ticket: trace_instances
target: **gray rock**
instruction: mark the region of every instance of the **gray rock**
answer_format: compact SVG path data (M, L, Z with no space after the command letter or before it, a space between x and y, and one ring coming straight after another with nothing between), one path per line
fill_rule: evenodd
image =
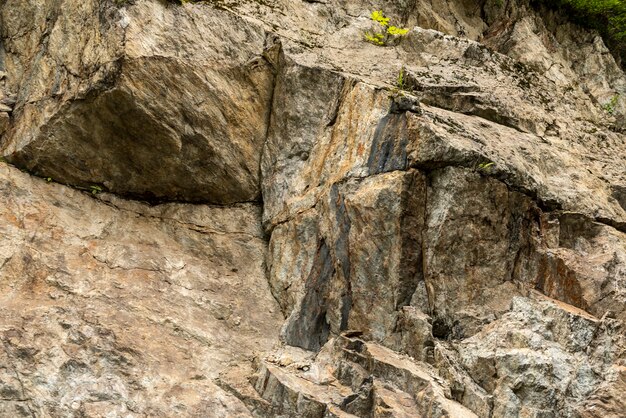
M622 335L615 334L610 324L606 324L578 309L533 293L534 300L523 298L513 298L512 310L474 336L455 345L463 365L480 385L494 397L493 417L524 416L541 416L547 414L554 416L577 416L577 404L596 390L604 374L611 370L611 365L619 355ZM559 405L559 415L555 415L554 405Z

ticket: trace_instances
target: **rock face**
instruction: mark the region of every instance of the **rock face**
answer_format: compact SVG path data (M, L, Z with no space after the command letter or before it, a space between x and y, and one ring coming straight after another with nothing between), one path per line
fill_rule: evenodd
M2 401L1 416L166 416L174 411L193 416L250 416L241 402L219 389L211 380L230 365L244 363L272 347L282 320L264 276L265 243L260 228L260 208L254 205L220 208L172 204L154 208L114 198L98 201L80 192L33 178L3 163L0 186L2 225L0 251L0 274L2 290L1 325L3 348L0 361Z
M534 417L624 417L626 381L626 76L597 35L574 25L554 11L533 9L526 0L395 2L384 7L393 22L412 30L398 42L384 48L363 42L362 33L370 28L369 13L381 6L369 1L216 1L182 5L157 0L7 1L0 4L0 283L3 290L0 320L0 416L145 417L149 416L256 417Z
M264 57L266 34L261 28L249 25L233 14L219 11L209 13L187 8L167 8L147 1L121 10L113 2L98 0L69 4L34 0L30 2L5 2L1 14L5 53L4 63L11 89L19 91L13 127L4 137L3 149L7 159L40 175L82 187L98 184L116 193L154 199L207 201L220 204L259 200L258 164L267 127L273 84L272 64ZM221 27L219 38L211 35L210 28Z

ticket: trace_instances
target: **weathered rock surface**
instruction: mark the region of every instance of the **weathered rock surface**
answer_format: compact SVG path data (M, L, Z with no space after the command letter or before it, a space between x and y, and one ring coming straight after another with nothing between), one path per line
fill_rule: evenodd
M13 126L5 136L2 151L8 159L40 175L82 187L97 183L114 192L153 199L207 201L213 203L229 203L259 200L258 163L267 127L273 84L273 67L265 57L266 31L224 11L192 8L167 7L157 2L144 1L122 10L112 2L102 0L56 3L35 1L30 2L5 2L0 10L0 25L4 42L4 63L10 87L20 92L15 108ZM210 29L220 27L220 36L212 36Z
M451 399L450 388L437 375L434 369L427 364L415 362L384 347L355 338L342 336L330 341L316 357L312 359L311 354L289 348L264 362L253 382L260 396L268 401L268 413L272 416L314 416L318 417L333 416L346 417L350 416L397 417L425 416L432 417L477 417L474 413Z
M109 202L94 200L85 194L33 178L5 164L0 164L0 235L0 285L2 289L0 329L3 346L0 356L1 416L170 416L174 413L190 416L249 416L248 410L235 398L221 391L211 380L231 364L245 364L274 345L282 318L264 277L265 244L260 227L260 207L252 205L224 208L172 204L156 207L127 203L112 197Z
M0 285L4 289L1 308L0 416L492 417L620 417L624 415L626 290L626 78L598 35L573 25L556 12L533 9L526 0L470 2L451 0L396 2L383 6L393 21L412 30L399 43L382 48L361 41L372 10L383 7L372 1L215 1L181 5L157 0L60 2L8 0L0 4L0 152L11 165L0 163Z
M565 304L555 301L544 301L542 296L536 301L514 297L510 311L472 337L461 342L452 344L458 352L463 366L480 386L493 397L493 416L576 416L574 410L578 403L587 398L602 380L613 381L616 377L612 367L614 362L623 363L624 326L612 320L601 320Z

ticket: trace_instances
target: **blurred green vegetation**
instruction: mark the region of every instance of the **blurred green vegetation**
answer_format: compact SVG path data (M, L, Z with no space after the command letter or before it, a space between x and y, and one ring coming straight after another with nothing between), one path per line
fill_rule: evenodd
M549 8L555 9L555 8L563 10L570 20L582 26L598 30L613 53L623 61L626 57L626 0L534 0L534 3L544 5Z

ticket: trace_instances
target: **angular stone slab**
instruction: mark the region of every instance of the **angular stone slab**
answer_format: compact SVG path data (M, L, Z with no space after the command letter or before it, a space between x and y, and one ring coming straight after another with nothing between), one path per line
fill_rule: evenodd
M209 7L169 7L159 2L141 1L127 7L101 6L95 1L64 4L62 8L41 8L33 1L21 6L25 14L32 12L36 21L47 22L51 48L39 54L36 43L10 37L24 22L10 13L11 3L0 8L0 17L7 56L8 80L19 93L12 124L0 143L0 151L8 160L38 175L80 187L96 185L119 194L154 200L203 201L222 204L258 200L260 195L259 180L259 161L268 123L273 85L273 67L264 56L266 31L232 14ZM74 20L75 15L91 14L98 16L99 7L101 19ZM84 37L91 31L99 31L101 39ZM206 29L222 27L217 38ZM85 62L75 61L82 54Z

